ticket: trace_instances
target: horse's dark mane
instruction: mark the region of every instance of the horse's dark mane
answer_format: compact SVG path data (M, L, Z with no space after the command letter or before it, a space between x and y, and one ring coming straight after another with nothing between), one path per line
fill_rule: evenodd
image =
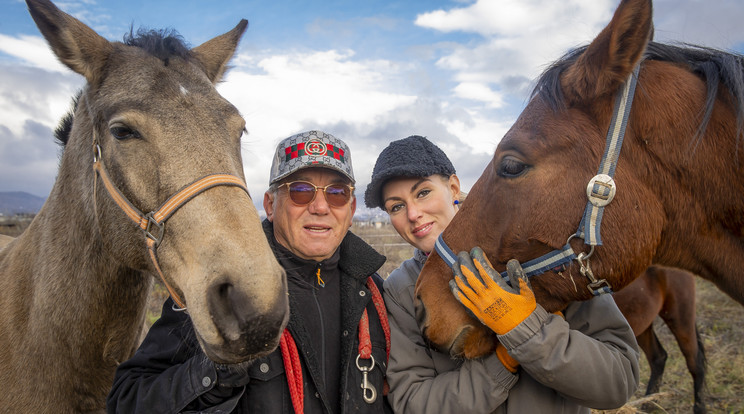
M699 140L703 135L712 114L719 87L721 85L728 89L731 94L737 117L737 141L744 131L744 56L738 54L701 46L687 44L675 45L650 42L647 47L643 59L661 61L684 65L706 82L707 88L707 95L703 118L694 140ZM560 81L561 74L585 52L587 45L570 51L553 64L539 77L530 99L538 95L546 101L555 112L565 109L565 103Z
M133 46L141 48L150 54L162 60L167 66L169 58L174 57L182 58L187 60L190 55L190 49L181 36L174 29L168 29L156 30L140 28L135 35L132 28L130 26L130 32L124 36L123 43L129 46Z
M74 114L78 106L79 100L82 94L82 88L73 98L71 108L63 117L60 121L54 132L55 141L64 148L68 142L74 118Z

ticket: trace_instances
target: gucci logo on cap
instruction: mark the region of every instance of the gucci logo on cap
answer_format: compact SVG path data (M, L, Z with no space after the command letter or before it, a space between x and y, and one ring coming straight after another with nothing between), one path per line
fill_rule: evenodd
M305 150L308 155L312 155L321 156L326 154L326 146L322 142L315 140L309 140L305 146Z

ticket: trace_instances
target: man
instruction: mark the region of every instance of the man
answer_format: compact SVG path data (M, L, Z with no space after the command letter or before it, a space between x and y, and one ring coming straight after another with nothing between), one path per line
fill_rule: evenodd
M349 149L343 141L321 131L310 131L284 139L277 147L270 175L270 187L263 197L266 214L264 230L277 259L287 272L290 318L279 348L267 356L237 367L214 364L205 357L198 345L188 315L173 310L171 298L164 303L162 316L153 326L135 355L119 367L107 402L108 412L135 413L217 412L260 413L382 413L386 403L382 394L389 344L386 315L379 292L382 281L376 272L386 259L349 231L356 206L353 174Z

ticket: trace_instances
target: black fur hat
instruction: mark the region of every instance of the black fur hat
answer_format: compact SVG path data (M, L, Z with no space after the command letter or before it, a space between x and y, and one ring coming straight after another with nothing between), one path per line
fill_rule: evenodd
M406 138L391 142L380 154L374 167L371 180L365 191L365 205L370 208L378 207L384 209L381 197L382 186L390 179L400 177L425 177L436 174L448 176L455 174L455 168L443 151L424 137L414 135Z

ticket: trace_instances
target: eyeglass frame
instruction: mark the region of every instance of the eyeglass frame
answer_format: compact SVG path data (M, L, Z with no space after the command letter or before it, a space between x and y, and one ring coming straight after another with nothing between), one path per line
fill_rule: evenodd
M287 186L288 196L289 200L295 205L301 207L308 206L314 202L318 192L318 190L322 190L325 198L326 202L330 206L339 208L344 207L349 204L354 196L354 192L355 186L344 183L331 183L325 186L319 186L307 180L295 180L290 182L286 182L275 186L276 191L283 187ZM309 202L304 204L300 204L293 200L291 194L290 185L295 183L304 183L308 184L314 188L313 195ZM344 186L348 188L349 192L349 199L342 205L334 205L329 202L326 191L329 186Z

